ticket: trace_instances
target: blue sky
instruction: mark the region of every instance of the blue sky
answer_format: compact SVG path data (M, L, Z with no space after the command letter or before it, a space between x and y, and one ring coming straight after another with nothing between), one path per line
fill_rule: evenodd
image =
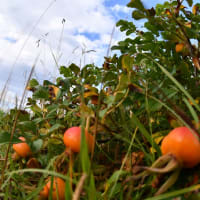
M79 64L80 62L92 63L102 63L108 47L112 30L120 16L122 17L128 15L127 10L122 11L128 1L96 0L55 0L34 0L34 4L29 0L13 0L11 1L2 1L0 8L0 47L4 50L0 52L0 93L3 88L6 81L11 73L11 77L9 84L7 96L7 100L14 102L15 96L20 98L29 72L37 56L40 54L34 75L41 82L45 79L55 80L58 75L58 70L54 58L55 56L58 65L68 65L73 62ZM121 39L122 35L116 31L113 39L113 43ZM89 54L82 56L82 50L96 50ZM66 20L64 24L62 22L64 18Z
M52 0L28 0L17 0L7 1L5 0L1 2L0 11L0 44L1 48L0 57L0 93L5 82L8 78L10 73L12 74L9 84L7 99L12 102L16 96L20 97L30 70L38 54L39 58L34 75L40 82L45 79L54 80L58 74L58 70L56 64L60 65L68 65L73 62L83 65L87 63L96 63L101 66L109 44L112 30L118 20L122 18L126 19L130 19L131 13L131 9L126 7L129 0ZM116 28L112 41L112 46L122 39L126 36ZM165 0L143 0L145 7L150 8L158 3L163 3ZM87 55L82 55L83 50L95 50ZM66 20L64 24L62 22L64 18ZM57 64L53 59L56 58Z
M116 5L122 5L122 6L126 5L131 1L127 0L122 0L124 1L120 0L106 0L104 3L105 6L108 7L112 7Z

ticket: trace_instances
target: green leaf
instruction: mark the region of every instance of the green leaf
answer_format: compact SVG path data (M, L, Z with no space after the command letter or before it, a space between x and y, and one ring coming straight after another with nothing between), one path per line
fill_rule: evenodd
M84 128L83 123L82 121L81 131L81 147L80 152L81 164L83 172L86 172L84 173L89 174L90 172L90 161L88 153L88 148L85 135L85 126ZM83 121L85 120L81 120Z
M58 85L61 85L63 87L61 89L65 91L68 91L69 90L71 85L70 78L64 78L66 79L59 78L61 79L57 79Z
M199 119L197 114L189 102L186 98L183 98L183 100L187 106L196 124L200 123L199 122Z
M39 88L34 92L33 97L35 99L48 99L49 95L48 90L45 88L41 86L39 86Z
M158 26L151 23L151 22L147 22L143 25L154 34L157 36L159 36L159 31ZM145 34L146 34L146 33L145 32Z
M119 194L120 188L121 190L121 185L118 183L117 183L121 175L122 176L127 174L127 171L121 170L122 169L115 171L109 179L107 180L106 185L106 190L104 194L104 195L107 194L109 195L109 199L112 199L118 192Z
M70 71L72 71L76 74L74 75L78 75L79 71L80 73L80 68L76 65L73 63L68 67L72 70Z
M71 181L66 181L65 184L66 182L65 187L65 199L72 199L72 190L70 182ZM68 174L66 176L67 179L70 180L70 176L68 171Z
M23 122L19 122L19 125L22 130L26 131L30 131L30 130L34 132L36 132L36 125L34 121L21 121Z
M122 60L122 68L126 69L128 71L132 70L134 61L134 58L129 55L123 55Z
M33 120L36 124L38 124L44 121L44 118L42 117L40 117Z
M52 133L52 132L56 131L61 128L64 128L64 126L58 123L56 124L55 124L49 129L48 133Z
M109 184L109 185L115 182L117 181L115 180L118 180L121 175L123 175L127 174L127 171L122 170L119 170L115 171L109 179L108 178L107 184Z
M118 76L117 75L116 73L109 71L107 72L106 72L103 78L103 82L109 82L113 80L116 80Z
M64 66L61 66L59 70L60 70L60 74L62 74L66 77L72 77L72 74L71 69Z
M124 98L125 95L127 91L125 90L121 91L117 91L115 94L114 104L115 102L115 104Z
M29 85L30 87L34 87L39 85L38 81L35 79L33 79L29 81Z
M145 54L141 54L144 56L148 58L154 62L154 63L158 65L158 66L162 71L176 86L176 87L180 89L180 92L181 90L184 95L185 93L185 95L194 105L197 110L200 111L200 107L199 106L195 101L194 99L190 94L184 87L184 86L180 84L181 83L177 81L169 71L164 68L161 64L154 60L150 57Z
M161 156L161 153L159 145L155 143L155 142L151 135L146 129L142 123L140 121L137 116L133 113L132 114L132 120L131 118L132 123L136 125L139 129L140 131L151 145L152 145L152 147L156 149L156 150Z
M145 9L144 6L141 1L142 0L130 0L132 1L128 3L127 6L132 8L136 8L142 11L146 10Z
M162 108L162 104L159 103L155 101L150 99L148 102L149 106L149 111L154 112L158 111Z
M48 80L44 80L43 83L44 86L54 85L54 83Z
M91 116L93 117L94 115L94 111L88 106L86 104L82 104L80 107L80 109L82 116L86 117Z
M95 185L95 180L93 174L91 174L90 177L89 188L89 192L88 199L91 200L96 200L97 198L97 193Z
M133 19L138 20L146 18L146 16L143 12L136 10L132 12L132 18L135 18Z
M191 7L193 4L193 0L186 0L189 6Z
M102 118L103 118L106 113L108 110L108 108L107 108L103 110L100 110L99 113L99 117Z
M108 192L109 196L109 199L116 199L116 196L117 198L120 194L118 193L122 192L121 187L122 189L122 184L120 183L116 183L115 186L111 187Z
M120 26L120 30L123 32L124 31L126 31L126 35L130 35L130 34L135 32L136 30L136 26L132 23L134 22L129 22L125 20L119 20L116 25L116 26Z
M10 139L11 135L7 132L0 132L0 145L4 144L8 144L10 141ZM22 141L18 139L19 138L14 135L11 143L19 143Z
M37 152L40 151L41 147L42 149L43 144L43 140L42 139L38 139L34 141L33 142L31 146L31 150L32 148L33 152Z
M119 77L119 82L117 86L116 91L121 91L125 89L127 89L128 85L128 81L129 83L127 74L121 74Z
M173 198L172 199L178 196L188 193L199 190L200 188L200 184L196 184L198 185L195 185L188 187L178 190L172 191L173 192L168 192L164 194L162 194L158 196L147 198L144 200L164 200L169 199ZM197 200L196 198L195 200Z

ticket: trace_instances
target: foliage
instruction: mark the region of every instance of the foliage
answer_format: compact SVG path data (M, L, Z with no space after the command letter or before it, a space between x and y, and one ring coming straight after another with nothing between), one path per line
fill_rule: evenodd
M14 161L10 158L7 164L6 178L1 187L5 199L8 190L10 199L36 199L44 184L44 180L47 175L59 176L66 179L66 196L71 196L83 174L87 173L87 177L81 194L81 199L168 199L179 196L182 200L197 194L191 193L199 188L199 180L192 177L199 176L199 166L186 173L184 168L177 183L165 194L157 197L153 197L160 183L168 177L164 176L155 179L152 175L143 182L129 179L133 174L135 165L151 165L161 154L159 143L166 134L174 127L185 125L199 132L200 73L199 47L200 41L200 4L193 5L193 2L188 0L188 7L183 6L182 2L178 0L158 4L155 8L147 9L140 0L131 0L128 6L133 9L132 20L143 20L144 28L140 29L136 27L132 21L120 20L117 24L121 30L126 32L127 38L111 48L120 51L120 55L115 54L111 57L105 57L105 61L102 67L89 64L80 69L75 63L68 66L59 66L60 74L55 83L45 80L41 85L36 79L30 80L27 90L32 91L32 97L28 99L26 110L13 109L6 113L0 115L1 120L0 127L1 134L0 143L4 144L10 140L8 136L12 131L13 123L17 115L17 124L12 142L16 142L19 136L25 137L32 150L33 156L39 163L39 169L26 170L29 158ZM63 140L64 131L73 126L80 126L88 128L89 132L94 135L96 139L94 152L89 155L83 141L81 147L81 153L73 156L73 167L70 156L65 151ZM178 51L176 45L184 44ZM155 181L159 182L151 187Z

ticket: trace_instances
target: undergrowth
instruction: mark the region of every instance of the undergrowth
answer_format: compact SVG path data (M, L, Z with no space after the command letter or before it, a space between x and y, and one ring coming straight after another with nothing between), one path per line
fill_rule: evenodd
M200 3L194 4L188 0L188 7L184 6L182 1L172 1L159 4L154 8L146 9L140 0L132 0L127 6L134 9L132 15L133 20L146 19L143 30L139 30L132 21L120 20L117 24L121 30L126 32L127 38L111 48L120 51L120 55L115 54L111 57L106 57L102 67L92 64L88 64L81 68L73 63L68 66L59 66L60 76L53 82L46 80L41 84L30 75L25 91L33 93L27 100L25 108L20 107L11 109L7 112L0 112L0 144L1 191L0 195L1 199L39 199L40 194L48 179L60 178L65 181L65 199L128 199L140 200L145 199L151 200L168 199L199 199L199 169L198 165L191 170L182 168L177 182L163 194L154 196L159 187L168 179L169 173L157 176L151 175L142 180L136 180L132 178L135 172L136 166L151 166L154 161L161 156L160 144L163 138L175 127L186 126L199 133L200 68L199 56L200 52L200 22ZM73 153L63 144L63 134L69 127L82 126L82 132L81 149L80 153ZM29 157L15 159L12 144L21 142L18 137L23 136L30 147L32 153ZM85 127L95 139L94 149L89 153L84 135ZM49 199L51 199L52 188L50 189Z

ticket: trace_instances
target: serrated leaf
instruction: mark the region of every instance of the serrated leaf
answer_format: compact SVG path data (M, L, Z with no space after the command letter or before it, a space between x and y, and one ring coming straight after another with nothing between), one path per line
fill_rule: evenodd
M48 80L44 80L43 83L44 86L54 85L53 84L52 82Z
M48 99L49 95L47 89L41 86L34 92L33 97L35 99Z
M80 69L76 64L72 63L69 67L71 70L72 71L77 75L80 71Z
M146 16L143 12L136 10L132 12L132 18L135 18L133 19L138 20L146 18Z
M72 75L71 69L64 66L61 66L59 70L60 70L60 74L63 74L67 79L67 77L71 77Z
M30 87L34 87L39 85L38 81L35 79L31 79L29 82L28 86Z
M52 133L52 132L56 131L61 128L64 128L64 126L58 123L56 124L55 124L49 129L48 133Z
M132 8L136 8L143 11L145 10L144 6L141 1L142 0L130 0L132 1L128 3L127 6Z
M125 20L119 20L116 25L116 26L120 26L120 30L123 32L124 31L126 31L126 35L130 35L130 34L135 32L136 30L136 26L132 23L134 22L129 22Z

